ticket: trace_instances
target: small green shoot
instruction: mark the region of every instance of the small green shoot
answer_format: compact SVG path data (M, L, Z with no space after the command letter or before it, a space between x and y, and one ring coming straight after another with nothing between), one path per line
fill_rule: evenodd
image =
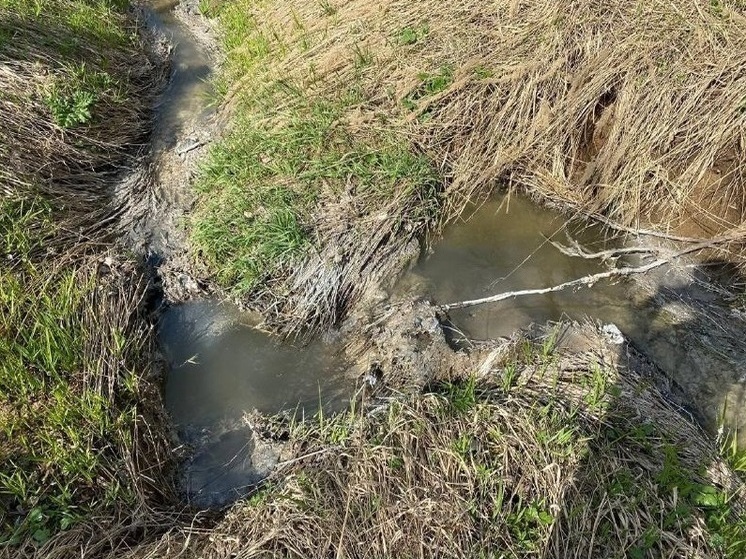
M413 45L425 38L429 33L429 25L425 23L417 27L405 27L401 29L398 35L398 43L402 45Z
M58 88L52 87L44 99L56 124L63 128L69 129L81 125L89 123L92 117L91 109L96 100L95 95L89 91L78 90L74 91L69 94L62 93Z
M322 15L328 17L335 15L339 9L329 0L320 0L319 4L321 9Z
M482 80L490 78L494 76L494 72L488 68L484 66L479 66L474 69L474 75L477 79Z
M359 44L354 44L353 51L354 66L357 70L366 68L372 65L374 61L373 53L367 45L362 46Z

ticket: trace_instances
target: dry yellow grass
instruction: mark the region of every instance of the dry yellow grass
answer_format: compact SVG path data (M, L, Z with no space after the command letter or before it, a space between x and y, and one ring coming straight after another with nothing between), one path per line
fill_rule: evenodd
M474 352L469 360L420 392L379 405L374 413L364 410L289 429L293 459L287 461L254 498L235 504L223 519L207 528L176 527L156 541L109 555L118 559L222 558L399 557L540 557L544 558L599 557L675 557L712 558L725 556L725 547L718 537L728 531L709 517L717 510L724 511L735 532L742 505L743 485L699 430L651 384L650 367L632 348L609 345L593 326L564 326L559 336L560 348L547 341L532 344L521 338L500 348ZM729 505L707 505L706 498L732 496ZM288 426L270 421L264 427L268 433L287 431ZM394 361L381 364L387 374L396 375L398 366ZM469 371L481 368L481 379L470 378ZM436 377L446 371L429 371Z
M539 2L511 0L438 2L401 0L330 2L326 13L317 1L243 3L238 9L252 13L253 37L262 37L272 54L262 82L252 72L235 83L234 94L278 78L297 85L309 96L332 97L351 88L360 88L364 100L349 113L351 127L394 127L406 140L429 153L448 179L449 218L469 201L504 183L592 213L600 213L624 225L650 224L700 235L719 233L741 225L746 213L746 182L743 169L746 152L746 28L742 2L690 0ZM432 83L441 74L446 80Z
M417 153L424 153L443 178L442 190L426 200L441 224L457 217L469 205L506 186L560 206L570 213L595 215L611 225L630 230L643 227L694 239L714 239L722 252L717 256L743 263L746 210L746 20L741 2L698 0L540 2L460 0L452 3L395 0L334 2L267 0L260 2L236 1L219 9L229 51L224 76L229 86L225 114L247 115L269 130L284 127L284 116L296 107L315 102L330 103L342 112L331 131L342 129L351 139L367 142L377 135L395 136ZM394 195L390 204L375 205L354 195L354 176L348 193L313 184L321 193L311 221L304 224L314 237L316 250L289 265L254 298L276 328L286 332L325 327L344 316L369 285L380 284L402 267L395 259L415 239L439 228L430 219L411 219L420 200L410 195ZM309 189L306 183L282 177L279 186L301 193Z

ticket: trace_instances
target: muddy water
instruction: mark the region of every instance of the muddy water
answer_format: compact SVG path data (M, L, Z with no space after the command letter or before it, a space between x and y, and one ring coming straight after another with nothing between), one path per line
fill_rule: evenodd
M232 306L211 301L197 301L170 308L163 315L160 327L160 339L171 369L166 387L166 403L176 425L181 428L204 429L226 421L239 420L245 412L255 409L270 414L298 409L300 413L315 414L322 404L327 409L344 404L350 388L343 378L344 363L335 357L334 348L319 341L302 348L281 344L269 335L250 326L251 317Z
M268 413L283 411L307 415L345 407L355 388L343 375L344 365L334 349L319 342L302 349L278 345L274 339L252 328L253 318L228 305L203 300L171 308L164 313L158 333L169 370L164 396L180 440L193 450L183 469L184 487L190 500L198 506L223 505L244 495L267 474L279 457L276 449L260 446L243 419L253 408ZM485 339L506 336L532 323L590 316L616 325L683 387L685 400L697 403L701 418L711 426L724 400L732 411L743 409L746 356L737 352L716 362L700 342L716 329L693 313L671 313L670 308L690 295L692 286L676 283L649 300L634 300L626 283L604 282L591 288L515 299L495 304L452 311L453 338L467 346L467 339ZM496 199L482 206L467 222L451 226L434 248L398 284L394 298L425 296L443 304L507 291L551 286L602 270L597 262L564 256L545 240L550 236L563 243L565 230L591 250L605 248L599 231L566 223L566 219L523 198ZM159 102L154 148L162 156L161 167L170 165L201 136L192 134L209 115L211 59L188 30L173 14L173 0L153 4L148 23L173 41L170 83ZM715 338L710 345L723 348L724 343ZM169 190L163 197L180 197ZM158 229L158 223L149 223L149 229Z
M344 377L345 363L336 356L336 349L319 341L302 348L281 345L270 336L251 327L254 317L231 306L210 301L198 301L172 307L162 315L159 331L161 346L170 368L165 389L165 401L181 441L196 449L184 468L184 485L189 498L200 506L220 505L240 497L265 475L271 465L258 462L276 460L276 456L260 457L249 429L244 421L245 414L255 409L268 414L287 412L299 417L312 416L322 410L327 413L345 408L354 391L354 383Z
M592 252L607 248L600 231L579 223L568 223L566 218L554 212L539 207L526 198L501 196L480 207L466 222L456 224L447 229L431 254L422 259L398 288L406 294L424 295L441 304L474 299L508 291L548 287L604 270L598 261L567 256L549 243L547 237L567 245L566 231ZM450 317L460 332L454 332L455 338L487 339L510 335L518 329L536 323L565 318L580 318L590 315L612 321L627 321L630 311L623 283L598 283L593 289L569 290L543 295L523 297L498 303L451 311Z
M154 137L154 149L158 152L173 149L184 131L182 129L186 122L196 123L207 118L213 111L210 101L214 96L214 90L210 80L212 73L212 63L206 51L195 39L191 32L176 16L173 11L179 0L159 0L150 3L150 9L146 14L148 27L157 31L168 39L171 46L171 72L167 88L160 97L157 108L157 132Z
M736 317L722 298L695 279L709 275L709 267L697 265L693 275L662 267L644 278L650 283L645 287L630 280L600 281L592 287L518 298L449 312L453 328L448 334L457 346L467 346L474 340L506 336L533 323L590 317L606 324L613 324L673 381L668 388L671 397L686 409L713 434L718 430L720 421L737 433L742 444L746 444L746 348L742 338L742 319ZM468 221L451 226L433 248L398 284L394 297L426 297L440 304L469 300L509 291L548 287L604 270L599 262L564 255L545 240L547 236L566 244L565 231L591 251L607 248L600 230L566 222L566 218L519 197L505 198L499 197L480 208Z
M189 500L199 507L221 506L247 494L255 484L265 477L279 458L278 450L259 441L245 421L246 414L255 409L270 414L285 412L302 417L345 408L356 387L341 374L346 368L334 348L318 342L302 348L281 345L273 338L253 328L254 318L230 305L204 300L171 307L162 314L158 337L169 369L165 386L165 402L180 441L190 450L182 470L183 488ZM213 63L207 50L174 12L177 0L150 2L146 16L148 26L172 45L169 81L156 106L156 122L153 145L158 181L157 197L169 208L157 214L144 226L150 237L150 251L156 254L169 253L181 243L172 240L179 227L163 223L188 204L189 165L186 159L195 153L192 149L209 141L210 100L214 93L210 81Z

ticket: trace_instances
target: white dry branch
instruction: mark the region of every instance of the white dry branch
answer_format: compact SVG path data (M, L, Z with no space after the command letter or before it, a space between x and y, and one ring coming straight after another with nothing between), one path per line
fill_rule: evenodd
M588 259L600 259L605 261L611 259L617 259L623 255L660 253L660 248L652 247L619 247L596 252L588 252L577 240L572 238L566 233L570 245L564 245L551 239L546 236L546 241L556 248L558 251L567 256Z
M670 263L679 258L692 253L715 247L725 242L736 240L730 236L701 242L678 251L670 252L665 256L661 256L661 251L647 250L640 250L636 252L659 252L658 258L646 264L637 266L626 266L588 275L569 281L549 287L510 291L482 298L451 303L439 306L442 311L464 308L485 304L494 303L513 298L532 295L540 295L564 290L570 288L591 287L600 280L622 277L645 273ZM574 255L586 258L594 257L594 254L586 252L584 249L580 249L579 253ZM604 253L596 253L595 257L611 256L612 250ZM621 254L617 250L617 255Z

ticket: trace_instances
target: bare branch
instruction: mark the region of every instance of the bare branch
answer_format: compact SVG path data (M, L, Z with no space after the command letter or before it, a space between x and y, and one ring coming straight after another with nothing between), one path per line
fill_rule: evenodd
M627 276L645 273L662 266L670 263L674 260L685 255L715 246L714 241L705 241L673 253L666 257L661 257L647 264L639 266L627 266L585 276L550 287L512 291L478 299L452 303L438 307L444 311L475 306L483 304L494 303L513 298L531 295L540 295L560 291L574 287L591 287L600 280Z
M577 240L568 236L571 246L564 245L547 237L545 237L548 242L564 255L572 257L578 257L586 259L600 259L604 260L617 258L623 255L660 253L660 249L651 247L623 247L594 252L587 251Z

